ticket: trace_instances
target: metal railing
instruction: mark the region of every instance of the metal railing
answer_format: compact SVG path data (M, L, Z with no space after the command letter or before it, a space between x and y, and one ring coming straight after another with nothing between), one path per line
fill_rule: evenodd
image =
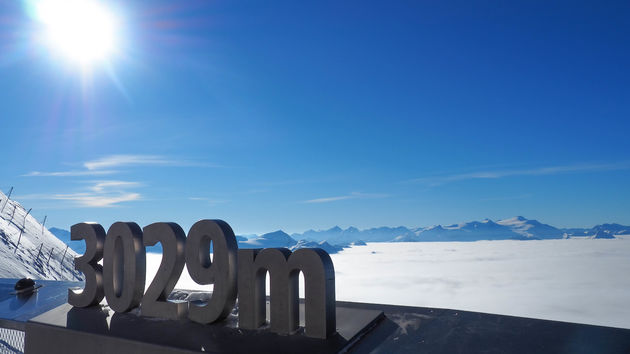
M4 328L0 327L0 353L24 353L24 348L25 332L19 330L11 329Z

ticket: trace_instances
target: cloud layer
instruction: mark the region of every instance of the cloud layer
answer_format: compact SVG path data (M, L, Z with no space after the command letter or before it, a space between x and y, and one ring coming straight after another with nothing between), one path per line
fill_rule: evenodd
M618 162L620 163L597 164L588 164L562 165L546 167L527 169L496 170L492 171L482 171L467 173L418 178L407 181L407 182L427 184L431 186L436 186L452 182L479 179L496 179L517 176L533 176L552 175L572 173L610 171L630 169L630 162Z
M79 191L68 193L57 193L37 195L37 199L60 200L69 201L78 206L85 207L110 207L117 206L123 203L143 199L139 192L130 190L142 186L140 182L132 181L110 180L101 180L99 181L88 181L90 185L86 188L83 181ZM137 166L164 166L185 165L186 161L171 159L163 156L153 155L123 154L105 156L98 159L88 161L81 163L84 169L50 172L33 171L23 175L27 177L80 177L118 174L125 167L129 168Z
M384 198L390 196L386 194L364 193L354 192L347 195L328 197L316 198L308 200L303 201L302 203L312 204L317 203L326 203L344 200L355 199L379 198Z

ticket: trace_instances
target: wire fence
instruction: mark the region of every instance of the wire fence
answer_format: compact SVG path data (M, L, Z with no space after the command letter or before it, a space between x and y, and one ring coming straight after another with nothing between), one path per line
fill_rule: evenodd
M11 329L4 328L0 327L0 353L24 353L25 332L19 330Z
M36 222L41 226L41 231L37 229L41 234L41 242L33 247L28 247L21 242L26 231L26 225L27 217L31 214L32 208L27 211L20 206L20 212L25 212L22 217L15 215L19 204L11 201L10 197L14 187L11 187L8 194L0 193L0 217L7 221L11 225L18 230L17 239L6 233L0 229L0 241L6 244L9 248L13 248L14 257L24 263L31 263L35 269L45 277L52 277L57 278L62 275L62 269L64 266L73 270L73 258L71 253L68 253L69 246L62 242L64 247L48 245L42 241L45 240L44 233L47 230L44 225L47 219L45 215L43 223Z

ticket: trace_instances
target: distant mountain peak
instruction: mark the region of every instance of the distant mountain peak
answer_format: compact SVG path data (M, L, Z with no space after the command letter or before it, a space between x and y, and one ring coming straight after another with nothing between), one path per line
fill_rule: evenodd
M291 238L288 234L281 230L277 230L277 231L272 232L261 235L260 238L270 239L273 238L273 239L284 238L284 239Z
M499 220L499 223L504 222L523 222L530 221L530 220L522 216L515 216L510 218Z

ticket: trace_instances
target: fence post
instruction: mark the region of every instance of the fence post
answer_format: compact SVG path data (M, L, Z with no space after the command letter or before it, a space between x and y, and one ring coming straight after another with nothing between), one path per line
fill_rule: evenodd
M32 208L30 208L27 213L26 213L24 217L23 224L22 228L25 228L25 224L27 216L29 215L32 210Z
M42 225L41 233L42 239L44 234L44 229L47 218L47 214L44 218Z
M18 240L15 248L14 253L16 253L19 246L22 234L23 234L24 228L23 228L19 230L21 231L20 232Z
M42 242L39 249L38 254L36 258L36 262L38 260L42 250L43 244L43 242Z
M20 243L22 234L23 234L25 227L25 222L27 217L30 213L32 210L32 208L31 207L25 215L22 228L21 227L19 236L14 253L16 253Z
M13 187L11 187L9 192L7 196L7 199L0 210L0 214L4 209L9 200L13 190Z
M49 264L54 248L55 247L51 247L51 249L47 262L47 266L49 266Z
M14 206L10 219L12 222L13 220L14 214L16 210L16 206L14 203L13 207Z
M65 256L69 246L67 245L66 244L66 248L61 259L61 263L59 264L63 264L63 261L65 261Z

